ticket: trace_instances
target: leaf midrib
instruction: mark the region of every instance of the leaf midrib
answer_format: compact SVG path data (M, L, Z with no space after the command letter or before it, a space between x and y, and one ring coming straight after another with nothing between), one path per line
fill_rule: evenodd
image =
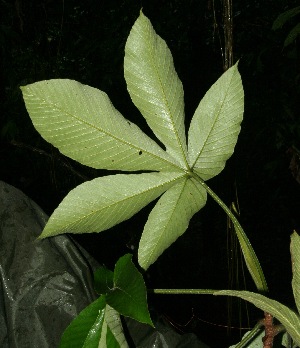
M103 210L114 207L116 205L123 203L127 200L134 198L151 190L153 190L161 186L169 184L173 181L174 181L173 185L174 185L176 181L181 179L189 174L183 173L183 175L170 180L169 181L151 188L152 189L147 189L145 190L130 196L131 197L124 197L124 199L113 202L113 203L99 209L94 210L91 212L77 219L70 223L64 225L63 229L65 229L72 225L82 222L85 219L93 215L98 214Z
M179 135L174 123L174 117L172 117L172 115L164 90L162 81L159 74L158 69L155 63L154 54L153 50L149 46L150 50L151 64L154 69L155 72L158 80L160 89L160 93L164 101L167 108L168 114L171 121L172 126L172 130L175 135L180 150L185 163L186 167L185 169L189 171L190 170L189 166L188 161L184 152L182 143L181 143ZM154 38L156 45L156 38ZM159 39L161 39L160 36Z
M230 87L233 77L234 74L232 74L229 84L224 97L215 118L212 126L206 137L206 138L200 151L191 167L192 171L201 156L202 153L207 144L209 138L214 129L215 124L216 124L222 109L225 101L229 93Z

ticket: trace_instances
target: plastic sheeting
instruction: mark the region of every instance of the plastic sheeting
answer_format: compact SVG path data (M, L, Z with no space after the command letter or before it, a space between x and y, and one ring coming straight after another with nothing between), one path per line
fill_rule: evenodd
M60 338L64 330L78 313L94 300L97 296L93 289L93 270L98 266L97 262L68 236L64 235L46 239L41 241L36 239L41 232L48 218L44 212L31 200L19 190L5 183L0 181L0 272L2 289L0 291L0 348L51 348L58 347ZM188 334L181 336L159 321L156 330L129 319L128 328L136 347L175 348L206 348L207 346L198 341L194 335Z

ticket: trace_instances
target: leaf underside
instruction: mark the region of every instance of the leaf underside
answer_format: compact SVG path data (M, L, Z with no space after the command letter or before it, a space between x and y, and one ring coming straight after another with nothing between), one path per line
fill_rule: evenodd
M180 236L185 232L188 227L191 217L203 207L206 203L207 195L206 191L195 179L187 178L183 178L175 185L165 192L156 204L150 214L141 238L138 251L138 256L139 264L146 270L162 253L166 249ZM156 231L155 235L152 230Z
M238 136L243 115L244 95L240 74L237 69L237 65L235 65L227 70L209 90L201 101L192 119L189 130L188 139L188 143L189 165L203 180L207 180L220 173L223 169L227 160L233 153Z
M136 21L131 30L125 46L124 71L128 91L133 102L137 107L145 118L148 124L156 136L166 147L167 152L181 164L179 165L187 170L187 152L184 121L184 110L183 87L175 70L172 55L165 41L156 34L149 19L141 12L140 16Z
M84 183L77 187L68 194L51 216L40 237L43 238L64 233L79 233L100 232L106 230L120 222L128 219L149 203L158 197L184 175L183 173L161 173L152 172L154 173L132 174L122 174L114 175L98 178Z
M65 79L42 81L21 87L26 107L35 127L44 138L58 148L65 155L85 165L99 169L124 170L128 171L147 170L174 170L174 165L171 158L151 139L133 123L125 119L114 107L106 94L98 89L82 84L76 81Z
M40 238L66 233L86 233L103 231L131 217L149 203L162 195L150 214L142 235L138 252L140 265L146 270L188 227L191 217L206 204L206 190L192 178L192 172L206 180L218 174L224 167L226 161L233 153L239 132L243 113L243 89L241 79L236 65L223 74L204 96L193 116L186 141L184 122L184 96L182 84L175 70L172 54L164 40L156 34L148 18L141 12L130 33L125 46L124 73L128 91L133 102L140 111L155 135L165 147L165 151L134 124L125 118L115 109L107 95L103 92L75 81L62 79L42 81L22 87L25 104L35 127L45 139L55 146L64 154L86 165L96 168L126 171L152 171L152 173L134 174L121 174L94 179L79 186L70 192L51 216Z

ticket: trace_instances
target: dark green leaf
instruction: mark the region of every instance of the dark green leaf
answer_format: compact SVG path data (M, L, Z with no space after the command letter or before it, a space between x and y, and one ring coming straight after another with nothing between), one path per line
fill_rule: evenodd
M94 272L94 286L96 291L99 295L104 294L105 294L110 291L113 287L113 272L109 270L105 267L101 267Z
M272 26L272 30L276 30L282 27L286 22L299 13L300 13L300 6L293 8L282 13L277 17Z
M93 327L97 327L97 331L101 332L100 328L103 324L106 304L104 296L101 296L82 311L80 313L71 323L64 332L61 340L59 348L70 348L68 347L77 348L82 348L88 336L91 335L90 338L93 339L91 332L90 332ZM99 342L99 336L98 339Z
M286 47L294 42L296 39L300 34L300 23L298 23L289 33L285 40L284 45L284 47Z
M137 270L132 261L132 255L128 254L120 258L115 266L114 275L114 287L112 291L106 295L106 300L108 304L121 314L132 318L136 320L153 326L147 306L147 293L145 284L142 276L138 270Z
M106 342L106 346L110 348L120 348L120 345L116 339L114 335L110 329L111 328L107 327Z

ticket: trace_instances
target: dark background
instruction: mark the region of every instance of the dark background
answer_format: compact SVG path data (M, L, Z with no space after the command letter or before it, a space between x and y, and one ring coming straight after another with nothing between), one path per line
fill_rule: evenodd
M187 127L194 111L206 91L223 72L222 53L223 44L222 0L127 1L65 0L18 0L0 2L1 23L0 40L1 47L0 96L1 100L0 129L0 179L20 189L35 201L50 215L67 193L82 182L108 173L83 166L61 155L58 150L43 140L33 127L24 105L19 86L50 78L70 78L103 90L109 95L114 105L125 117L138 124L146 133L151 134L127 93L123 72L124 47L128 34L142 7L158 34L165 39L172 52L176 69L185 89L186 121ZM283 44L289 32L300 20L299 15L291 19L280 30L272 31L272 24L279 14L298 5L296 0L275 0L271 1L235 0L233 6L234 63L240 58L239 66L245 90L245 111L242 129L235 152L222 173L207 183L229 206L233 202L239 203L240 220L261 262L270 290L270 296L294 308L291 286L291 266L289 250L290 235L294 229L299 231L300 179L300 114L300 58L299 38L284 49ZM188 231L171 246L149 270L145 277L150 288L204 288L221 289L228 288L256 290L245 270L245 281L239 251L223 212L210 198L207 204L192 220ZM244 331L227 327L231 325L237 328L252 326L262 317L262 313L248 305L249 321L244 303L210 296L185 296L149 295L150 307L172 324L180 332L194 332L211 347L225 347L236 342ZM74 236L100 263L112 268L119 257L128 252L136 254L139 237L153 203L128 221L100 234Z

